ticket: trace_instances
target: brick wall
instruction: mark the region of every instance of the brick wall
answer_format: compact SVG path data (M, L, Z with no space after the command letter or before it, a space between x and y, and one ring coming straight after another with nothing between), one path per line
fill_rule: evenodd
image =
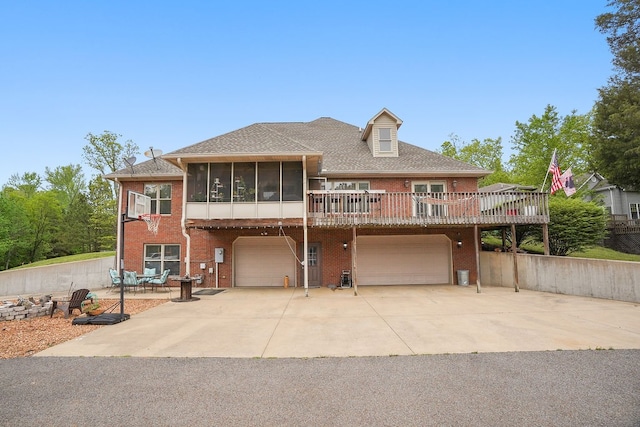
M214 258L214 249L221 246L225 251L225 262L219 265L218 282L219 287L232 287L232 244L239 236L258 236L262 231L272 235L278 235L278 229L275 225L276 221L271 219L250 222L255 228L234 228L209 230L202 228L188 228L191 239L191 256L190 271L191 275L202 274L204 278L202 286L215 287L215 273L209 273L209 269L215 267ZM133 221L125 224L125 244L124 261L126 270L142 271L144 267L144 244L179 244L181 248L181 276L186 273L184 261L187 252L186 240L181 231L182 181L172 181L172 214L162 216L157 237L149 232L144 221ZM454 284L456 279L455 270L470 270L470 282L475 282L477 275L474 249L473 228L447 229L423 228L374 228L357 230L357 235L396 235L445 234L452 241L453 270ZM352 270L351 259L352 229L326 229L310 228L308 236L310 243L321 242L323 271L322 272L323 284L339 284L341 270ZM390 192L401 192L410 191L412 178L407 179L410 187L405 187L405 178L388 179L370 179L371 189L383 189ZM285 227L284 232L296 241L298 257L303 260L303 232L301 227ZM473 178L456 178L456 192L477 191L477 180ZM125 192L129 190L144 192L144 182L128 182L123 184ZM297 286L302 286L303 273L301 267L297 275L298 281ZM449 190L453 192L453 179L445 179ZM457 248L458 232L463 243L462 248ZM348 242L348 249L344 251L343 242ZM430 180L421 177L420 181ZM201 270L200 265L204 264L205 268ZM438 177L431 180L443 180Z

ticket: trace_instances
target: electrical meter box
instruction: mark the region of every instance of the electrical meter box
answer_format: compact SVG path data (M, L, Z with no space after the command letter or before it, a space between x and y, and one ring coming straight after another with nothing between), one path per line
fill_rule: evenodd
M215 262L218 263L223 263L224 261L224 248L215 248Z

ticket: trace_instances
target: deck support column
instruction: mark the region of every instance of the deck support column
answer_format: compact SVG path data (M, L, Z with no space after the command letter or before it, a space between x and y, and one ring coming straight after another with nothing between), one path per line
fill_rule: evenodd
M517 256L516 230L515 224L511 224L512 249L513 257L513 275L515 292L519 292L519 279L518 275Z
M479 229L476 223L474 226L474 243L476 262L476 266L477 278L476 282L477 286L477 293L481 293L481 288L480 265L480 258L479 235Z
M544 251L544 255L550 255L549 236L548 224L544 223L542 226L543 236Z
M356 228L355 225L352 229L352 243L351 248L352 270L352 283L354 291L354 296L358 296L358 291L357 286L358 282L357 267L356 269L357 261L356 234Z
M303 210L303 259L302 263L303 273L303 282L305 298L309 296L308 290L309 288L308 256L308 218L307 213L308 209L305 207ZM308 180L307 178L306 155L302 155L303 175L303 194L307 194L307 184Z

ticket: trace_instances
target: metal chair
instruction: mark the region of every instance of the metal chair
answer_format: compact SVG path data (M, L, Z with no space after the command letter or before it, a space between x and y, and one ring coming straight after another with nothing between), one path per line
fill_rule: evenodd
M133 288L135 294L136 291L139 286L143 284L143 283L142 279L138 279L137 276L137 272L133 271L124 271L123 283L123 287L126 288Z
M152 291L155 290L155 287L159 286L163 287L167 285L166 284L170 270L166 269L159 278L153 278L148 280L147 283L151 285L152 289Z
M116 270L112 268L110 268L109 270L110 280L111 278L112 287L119 287L120 283L120 278Z

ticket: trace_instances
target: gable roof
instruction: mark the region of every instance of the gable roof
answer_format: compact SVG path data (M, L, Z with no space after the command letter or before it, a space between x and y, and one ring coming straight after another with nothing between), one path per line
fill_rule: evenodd
M398 141L399 157L373 157L367 144L363 139L363 129L328 117L322 117L310 122L257 123L174 151L163 155L162 159L177 168L186 163L217 161L245 161L300 159L304 154L309 162L322 162L316 174L327 177L388 176L409 176L428 175L436 177L471 176L478 177L488 175L490 171L456 160L414 145ZM143 170L152 173L152 165L147 165L151 160L133 167L136 173ZM112 178L123 175L129 177L131 172L123 169L106 177ZM376 117L381 114L391 114L384 108Z
M403 122L395 115L385 108L383 109L367 122L367 123L361 137L364 141L367 139L373 128L374 123L380 116L384 114L389 116L393 120L396 122L396 129L399 129Z

